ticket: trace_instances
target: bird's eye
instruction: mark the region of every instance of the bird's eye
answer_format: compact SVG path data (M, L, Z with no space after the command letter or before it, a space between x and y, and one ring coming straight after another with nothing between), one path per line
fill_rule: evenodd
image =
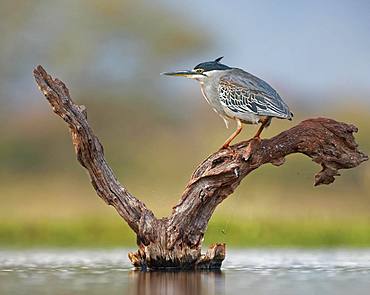
M196 73L200 73L200 74L204 72L204 70L200 68L199 68L195 70Z

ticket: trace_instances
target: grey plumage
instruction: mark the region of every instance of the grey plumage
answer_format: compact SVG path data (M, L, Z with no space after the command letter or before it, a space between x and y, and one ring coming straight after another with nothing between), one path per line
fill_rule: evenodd
M242 128L242 123L253 124L262 123L255 136L258 139L263 129L271 123L272 118L289 119L290 121L293 116L288 107L276 91L267 83L261 79L241 69L230 67L221 63L222 56L213 61L205 62L198 64L193 70L187 71L169 72L163 74L173 76L182 76L196 80L200 83L203 96L213 109L217 113L223 118L228 127L228 119L234 119L237 123L237 128L233 134L223 143L223 148L228 148L230 143L240 132Z
M221 104L236 113L244 113L249 112L258 115L276 117L286 119L290 119L292 115L287 106L276 91L267 83L255 76L240 69L235 68L226 72L222 77L220 77L218 89Z

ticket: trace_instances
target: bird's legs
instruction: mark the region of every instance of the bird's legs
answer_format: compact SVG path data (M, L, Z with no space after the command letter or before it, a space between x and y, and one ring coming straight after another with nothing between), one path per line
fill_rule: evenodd
M267 117L262 118L260 122L262 122L262 123L257 132L254 136L254 138L258 138L259 139L261 134L263 130L266 126L267 125L270 123L271 119L272 118L265 116Z
M242 128L242 122L237 118L236 117L237 124L237 128L231 135L224 143L221 149L225 149L230 147L229 146L233 139L241 132Z
M267 117L264 117L259 121L262 122L262 123L257 132L254 136L250 141L244 153L244 158L247 159L250 157L252 150L252 144L254 141L255 140L260 140L260 136L264 128L270 124L271 120L271 118L266 116Z

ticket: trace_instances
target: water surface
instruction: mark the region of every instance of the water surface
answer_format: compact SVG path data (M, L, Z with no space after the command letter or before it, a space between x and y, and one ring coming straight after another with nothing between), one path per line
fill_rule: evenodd
M0 250L0 294L105 294L162 294L166 295L175 294L282 294L286 295L293 294L370 294L370 250L273 250L269 249L249 250L229 250L221 272L142 272L133 270L127 258L127 248L119 250L39 250L17 251Z

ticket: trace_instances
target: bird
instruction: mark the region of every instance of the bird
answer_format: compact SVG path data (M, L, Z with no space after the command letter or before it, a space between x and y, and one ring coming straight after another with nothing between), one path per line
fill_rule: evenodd
M179 76L189 78L199 82L202 94L205 99L212 108L224 121L227 129L229 125L229 120L236 120L236 129L226 140L220 149L230 149L230 144L239 134L242 130L244 124L261 124L253 138L259 140L263 129L270 125L272 118L286 119L292 120L293 114L287 105L276 91L265 81L239 68L231 67L221 63L223 57L219 57L212 61L203 62L197 65L191 70L187 70L171 72L165 72L161 75L174 76Z

